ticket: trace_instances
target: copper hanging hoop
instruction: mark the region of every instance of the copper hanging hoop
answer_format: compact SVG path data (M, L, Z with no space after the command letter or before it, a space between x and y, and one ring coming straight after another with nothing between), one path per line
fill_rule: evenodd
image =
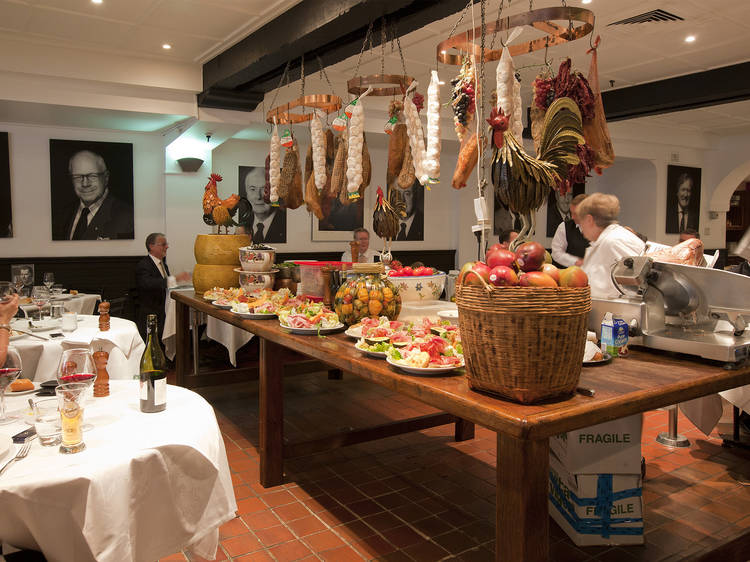
M530 26L548 35L527 42L514 44L509 47L509 51L512 56L528 53L581 38L592 32L594 26L595 16L591 10L575 7L551 7L529 11L486 23L485 28L487 34L523 26ZM448 38L437 45L437 60L445 64L462 65L463 54L449 54L451 48L480 57L483 49L472 40L481 36L482 30L480 26L476 28ZM485 49L484 54L485 61L499 60L502 54L502 49ZM561 26L553 22L562 20L568 22L569 26Z
M358 76L348 80L347 84L348 92L357 97L366 91L368 87L373 86L369 96L398 96L402 95L415 79L413 77L405 75L379 74L374 75ZM373 87L379 84L393 84L396 86L388 87Z
M275 117L277 124L294 124L308 121L312 119L314 112L302 113L293 113L290 109L301 107L321 110L328 114L339 111L342 106L342 101L340 97L332 94L316 94L302 96L285 104L276 107L268 111L266 118L267 123L273 123Z

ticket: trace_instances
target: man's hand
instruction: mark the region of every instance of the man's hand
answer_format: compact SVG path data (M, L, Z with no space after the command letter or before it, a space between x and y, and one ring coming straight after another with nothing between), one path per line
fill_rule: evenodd
M575 263L576 266L581 266L583 263L583 259L577 259Z
M14 294L9 297L8 301L0 302L0 324L8 324L12 318L17 314L19 298L18 294Z
M178 283L188 282L192 281L192 275L190 272L184 271L176 275L176 279Z

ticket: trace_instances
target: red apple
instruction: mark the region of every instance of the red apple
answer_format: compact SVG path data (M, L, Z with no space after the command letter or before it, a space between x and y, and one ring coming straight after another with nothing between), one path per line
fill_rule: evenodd
M509 250L503 248L496 244L486 253L486 262L489 268L493 268L499 266L513 267L516 259L515 254Z
M572 266L565 269L560 272L560 286L567 287L584 287L588 286L588 278L586 273L578 266Z
M489 275L489 279L492 284L496 286L514 286L518 285L518 276L513 268L503 265L499 265L492 268Z
M558 287L558 286L554 279L545 273L538 271L530 271L520 275L519 284L524 287Z
M554 279L559 286L560 283L560 271L555 265L548 263L544 263L542 267L541 271Z
M516 249L516 261L520 269L525 272L538 271L544 262L545 256L545 250L543 246L536 242L525 242Z
M474 263L469 272L465 274L463 282L468 285L483 285L482 280L489 285L490 281L489 278L490 272L490 268L482 262L479 261Z

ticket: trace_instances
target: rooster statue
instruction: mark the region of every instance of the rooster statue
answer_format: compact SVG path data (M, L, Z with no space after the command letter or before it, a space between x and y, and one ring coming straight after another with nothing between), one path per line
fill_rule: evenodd
M584 143L581 114L577 105L571 98L563 97L554 101L545 114L542 137L536 159L527 154L509 130L507 117L499 108L493 108L488 121L492 130L493 145L492 164L492 179L496 196L512 211L521 215L522 230L511 245L511 251L527 240L535 229L535 213L547 200L550 189L555 189L566 176L570 165L576 165L580 162L577 150L578 145Z
M218 225L218 233L221 234L221 227L224 227L227 234L230 226L243 226L249 231L252 224L252 206L246 198L233 194L226 199L222 200L218 197L217 188L217 183L223 180L221 175L212 173L206 186L203 198L203 220L207 225ZM237 221L232 219L237 214Z
M393 188L389 189L387 200L384 195L381 187L378 185L377 192L376 205L373 214L373 229L375 233L385 241L385 250L381 255L381 261L387 265L392 260L392 256L390 252L390 247L392 240L398 235L400 220L406 217L406 203L399 189Z

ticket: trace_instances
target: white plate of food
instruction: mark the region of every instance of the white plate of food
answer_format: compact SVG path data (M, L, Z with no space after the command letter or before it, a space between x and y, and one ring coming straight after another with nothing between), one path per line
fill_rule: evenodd
M9 337L9 341L14 341L27 336L27 334L22 333L12 329Z
M228 310L232 308L232 303L229 301L221 299L216 299L218 300L214 300L212 304L218 308Z
M28 329L32 332L38 332L47 331L55 329L60 328L61 324L61 319L57 318L53 319L46 319L41 321L33 320Z
M349 337L359 340L362 336L362 328L361 324L357 324L349 327L347 329L344 333Z
M386 356L386 361L391 365L411 374L444 374L449 373L464 366L463 360L460 365L451 366L429 367L417 367L403 364L394 360L389 356Z
M66 301L72 299L72 295L66 294L60 294L58 295L54 295L50 297L50 300L55 301Z
M322 335L334 333L341 331L341 329L345 327L344 323L339 323L335 326L327 328L319 328L315 327L309 328L296 328L284 325L280 323L280 327L294 334L305 335Z
M358 350L371 357L380 359L384 359L387 355L387 351L374 351L368 348L371 347L364 341L360 340L353 346ZM388 345L386 341L386 345Z
M233 310L232 311L234 314L240 317L248 319L260 320L276 318L278 316L274 313L264 313L244 312L240 312Z
M37 392L41 388L39 383L31 381L34 388L17 391L12 391L13 383L8 387L6 391L6 396L16 396L29 394Z
M583 366L589 366L602 365L608 363L613 357L608 353L602 353L602 359L594 359L587 361L583 361Z

